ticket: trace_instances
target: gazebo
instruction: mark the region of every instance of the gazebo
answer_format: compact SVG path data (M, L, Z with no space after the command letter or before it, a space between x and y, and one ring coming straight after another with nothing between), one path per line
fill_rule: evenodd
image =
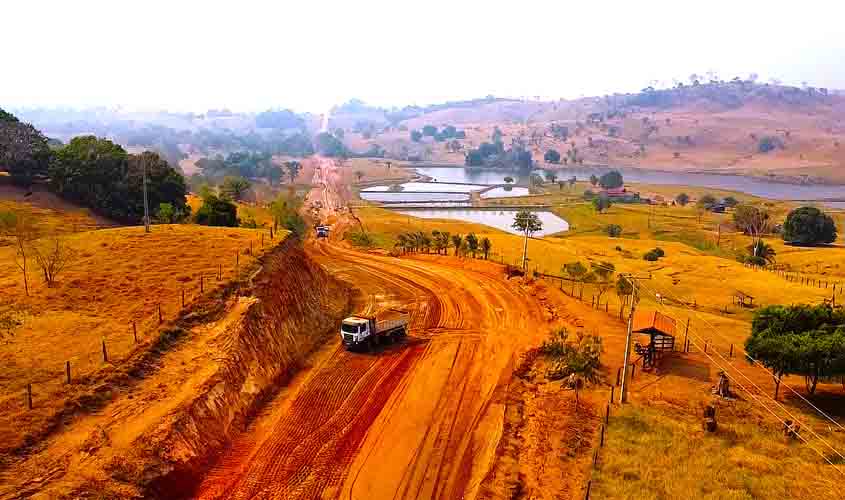
M637 311L634 316L632 333L649 337L648 345L644 346L639 342L635 342L635 351L643 357L643 368L653 367L665 353L674 351L674 347L676 332L676 324L674 319L657 311Z

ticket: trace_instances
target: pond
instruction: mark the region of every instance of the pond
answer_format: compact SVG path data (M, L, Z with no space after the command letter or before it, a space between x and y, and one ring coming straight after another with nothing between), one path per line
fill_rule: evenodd
M464 184L460 184L425 182L408 182L401 184L403 192L446 192L469 193L469 192L483 189L488 186L482 185ZM390 186L374 186L362 190L362 192L382 192L390 190Z
M527 196L529 192L528 188L518 187L497 187L481 193L480 197L484 199L491 198L501 198L512 197Z
M464 201L469 201L469 193L441 193L419 192L399 192L380 191L376 192L361 192L360 197L365 200L370 201L388 203L417 202L441 202Z
M515 230L512 226L517 210L462 209L456 208L437 208L421 210L397 210L401 213L415 217L431 219L449 219L482 224L514 234L522 234ZM569 230L569 223L551 212L545 211L534 211L540 219L543 225L543 230L537 232L533 236L540 237Z
M668 185L684 185L736 191L767 198L781 200L815 200L845 197L845 185L806 185L771 182L759 178L735 175L660 171L635 168L617 168L623 175L626 182ZM417 172L437 179L441 182L461 183L466 182L477 184L492 184L503 183L504 176L510 176L518 181L519 176L526 176L525 172L501 170L488 171L478 168L471 168L459 167L416 167ZM568 179L574 175L578 180L587 181L592 174L598 176L615 168L564 167L554 171L559 179Z

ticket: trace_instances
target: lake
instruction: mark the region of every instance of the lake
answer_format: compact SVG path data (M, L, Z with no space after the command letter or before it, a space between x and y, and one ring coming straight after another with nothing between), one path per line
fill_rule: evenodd
M770 182L758 178L733 175L658 171L629 168L618 168L626 182L667 185L684 185L736 191L766 198L781 200L814 200L845 197L845 185L804 185ZM520 175L525 176L525 172L501 170L488 171L478 168L452 167L415 167L418 173L435 178L440 182L455 183L493 184L502 183L505 176L510 176L517 180ZM568 179L574 175L578 180L587 181L591 175L600 175L615 168L565 167L554 171L559 179Z
M399 212L414 217L432 219L450 219L481 224L495 228L514 234L522 234L511 227L517 210L462 209L458 208L436 208L421 210L396 210ZM545 211L535 211L543 224L543 230L538 232L533 235L539 237L569 230L569 223L551 212Z

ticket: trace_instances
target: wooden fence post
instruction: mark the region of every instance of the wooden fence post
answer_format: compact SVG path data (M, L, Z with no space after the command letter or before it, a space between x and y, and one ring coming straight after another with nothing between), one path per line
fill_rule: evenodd
M71 384L71 366L70 361L66 361L66 382L67 384Z
M588 480L585 493L584 500L588 500L590 499L591 481L592 480Z
M236 249L236 267L235 271L236 275L238 273L239 261L239 253Z
M610 396L609 401L611 405L612 403L614 398L615 386L611 386Z
M603 424L601 425L600 434L600 447L602 447L604 446L605 434L605 425Z
M637 365L633 364L631 366L631 379L633 380L635 376L635 372L636 366Z
M687 353L689 352L688 348L688 344L687 342L690 323L690 318L688 317L686 325L684 341L684 352Z
M733 358L733 344L730 345L730 350L729 357Z
M607 404L606 407L605 420L605 422L606 426L609 422L610 406L610 404Z
M705 340L704 349L704 353L706 354L708 350L708 348L709 340Z
M102 340L102 348L103 362L106 363L108 362L108 356L107 352L106 341L104 337Z
M27 387L26 395L27 405L28 409L31 410L33 409L32 396L32 384L28 382Z
M159 324L163 323L163 316L162 312L161 303L159 303L157 304L158 316Z
M137 333L136 322L134 321L132 322L133 334L134 342L136 343L138 342Z
M217 279L218 281L222 279L222 264L219 264L218 271Z
M616 384L614 385L618 386L620 385L621 373L622 367L619 367L617 371Z
M260 244L262 248L264 245L264 235L262 232L261 237Z
M184 287L183 285L181 292L181 307L184 308L185 306L185 292Z
M203 294L204 292L204 276L202 275L200 275L200 293Z

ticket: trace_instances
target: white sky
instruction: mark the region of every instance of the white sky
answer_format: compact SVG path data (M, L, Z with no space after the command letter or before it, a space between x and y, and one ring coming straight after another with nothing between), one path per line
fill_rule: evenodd
M356 0L198 1L0 0L4 45L0 61L0 106L122 106L132 108L202 111L226 107L241 111L281 107L318 112L354 96L377 105L421 104L488 95L566 98L640 89L653 80L667 81L714 69L725 80L757 71L764 80L774 76L786 82L845 89L845 0L780 1L776 0L642 1L628 0L523 0L506 2L466 0Z

